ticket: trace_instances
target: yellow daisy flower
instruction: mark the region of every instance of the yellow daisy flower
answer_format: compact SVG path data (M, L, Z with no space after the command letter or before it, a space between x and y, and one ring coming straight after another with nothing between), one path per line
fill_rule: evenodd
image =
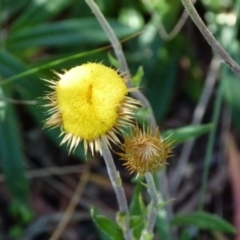
M120 146L124 153L118 153L123 161L125 161L124 165L131 171L131 173L135 172L138 174L142 175L148 172L153 172L158 170L163 167L166 163L167 158L169 157L172 149L172 143L167 143L166 140L160 140L160 136L159 129L154 136L151 130L147 129L140 130L138 126L137 126L130 132L130 136L125 136L124 143Z
M46 127L61 127L63 138L61 144L66 142L69 146L70 152L75 150L79 143L83 140L85 154L89 146L93 155L95 151L101 152L101 141L105 141L110 146L109 140L115 143L119 142L117 135L123 126L131 125L131 121L133 117L133 111L140 103L127 95L128 93L137 89L128 89L123 78L115 70L100 63L88 63L73 68L61 74L55 73L59 77L59 81L49 80L45 80L50 84L51 92L44 97L48 102L45 106L50 108L47 113L50 115L45 124Z

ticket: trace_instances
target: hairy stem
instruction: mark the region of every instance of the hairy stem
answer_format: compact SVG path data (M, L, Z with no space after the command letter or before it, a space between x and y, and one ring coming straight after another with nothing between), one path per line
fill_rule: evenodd
M116 169L111 153L107 144L102 137L102 150L103 158L104 158L108 173L110 180L115 192L117 199L120 212L120 214L124 216L124 225L123 229L125 240L129 240L133 239L130 227L130 223L128 206L126 198L123 187L122 186L122 181L120 177L119 173Z
M213 155L214 141L215 140L217 127L219 120L220 115L223 96L222 91L223 93L223 82L221 79L219 87L218 85L218 90L214 105L214 110L212 118L212 122L213 126L209 134L207 145L206 152L204 160L204 171L202 177L200 192L199 203L199 210L203 210L204 206L204 202L206 194L207 184L209 176L210 166L211 160Z
M158 197L158 195L154 181L153 176L150 172L148 172L145 174L145 178L147 183L147 189L150 196L151 197L150 210L147 217L147 223L146 227L142 232L140 240L151 239L151 236L153 236L153 229L155 224L157 212L159 210L157 209L159 200Z
M120 71L123 73L128 74L129 72L128 66L124 55L123 53L121 44L115 34L113 30L100 10L96 3L92 0L86 0L86 2L89 6L94 14L98 20L101 26L105 32L109 39L116 55L120 63Z
M206 26L198 14L194 6L191 1L192 0L182 0L182 2L189 15L209 44L213 49L220 57L230 68L236 75L240 76L240 67L230 56L223 48L219 43L213 36L212 34Z

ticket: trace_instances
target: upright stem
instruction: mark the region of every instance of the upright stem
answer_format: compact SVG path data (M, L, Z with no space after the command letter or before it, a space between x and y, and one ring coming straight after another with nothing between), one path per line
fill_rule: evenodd
M124 55L122 49L122 47L120 43L113 30L100 10L96 3L92 0L86 0L86 2L89 6L94 14L98 20L103 29L108 37L110 41L114 51L120 63L120 71L123 73L128 74L129 72L128 66Z
M145 173L145 177L147 184L147 189L151 199L150 211L147 217L147 223L146 227L142 233L140 240L151 239L151 236L153 236L153 229L155 224L158 208L157 210L159 200L158 197L158 195L154 181L153 176L150 172L146 172L148 173Z
M193 114L191 125L197 125L201 124L204 115L206 110L211 96L214 89L215 83L219 74L220 62L218 58L214 57L210 63L210 67L205 80L201 95L198 102ZM176 193L180 184L181 184L182 180L189 158L190 155L195 142L195 139L191 139L193 140L188 141L184 144L178 160L176 164L176 167L174 171L170 177L172 185L171 186L171 196L175 196Z
M200 192L199 204L198 208L200 209L198 210L203 210L204 204L204 199L206 195L207 183L209 175L210 165L213 153L214 141L216 135L217 125L218 124L220 115L222 102L223 98L222 97L223 86L223 82L221 79L219 87L218 85L218 90L214 105L214 110L212 118L212 122L213 126L209 135L208 139L206 152L204 160L204 169L202 177Z
M120 214L124 217L122 218L124 221L124 225L123 229L125 240L129 240L133 239L130 227L130 222L128 206L126 198L123 187L122 186L122 181L120 177L119 173L116 169L111 153L108 146L106 142L102 138L101 144L103 157L105 161L110 180L114 189L117 199L120 212Z
M192 0L182 0L182 2L189 15L198 28L209 44L213 49L222 59L230 68L236 75L240 76L240 67L230 56L223 48L214 37L207 27L206 26L198 14L194 6L191 1Z

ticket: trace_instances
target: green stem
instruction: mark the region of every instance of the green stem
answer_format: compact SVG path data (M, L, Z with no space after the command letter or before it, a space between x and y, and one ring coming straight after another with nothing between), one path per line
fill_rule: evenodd
M204 170L202 178L202 182L200 191L199 210L203 210L204 204L204 198L206 194L206 190L209 173L210 165L212 157L214 144L215 136L216 134L217 124L219 120L221 107L222 101L222 97L223 81L221 81L218 90L216 99L215 99L213 116L212 121L213 126L209 135L207 146L206 153L204 161Z
M189 15L209 44L213 49L222 59L230 68L236 75L240 76L240 67L230 56L223 48L219 43L213 36L212 34L206 26L198 14L194 6L191 1L192 0L182 0L182 2Z
M158 208L157 210L159 200L158 195L154 181L153 176L150 172L146 172L148 173L145 173L145 177L147 184L147 189L151 199L150 211L147 217L147 223L146 227L142 232L140 240L151 239L153 235L153 231L156 219Z
M89 6L94 14L98 20L103 29L108 37L112 45L116 56L117 56L120 63L120 72L125 73L123 74L128 74L129 72L128 66L124 55L123 53L121 44L115 34L113 30L100 10L96 3L92 0L86 0L86 2Z
M128 206L126 198L123 187L122 186L122 181L118 171L116 169L111 153L107 144L105 140L102 137L101 145L103 157L105 161L110 180L114 189L117 199L120 212L123 217L124 221L124 225L123 229L125 240L129 240L133 239L130 227L130 223Z

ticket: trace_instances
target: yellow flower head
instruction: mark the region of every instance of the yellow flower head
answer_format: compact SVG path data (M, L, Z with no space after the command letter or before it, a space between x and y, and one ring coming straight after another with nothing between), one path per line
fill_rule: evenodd
M132 172L136 172L138 174L142 175L148 172L153 172L158 170L163 167L166 163L167 158L169 157L172 149L171 144L166 142L166 140L160 140L160 134L158 130L154 136L151 130L147 130L143 129L142 132L137 125L132 132L131 130L130 136L125 138L124 142L121 146L123 153L117 153L121 156L121 160L125 161L124 165Z
M70 152L76 148L80 141L83 141L85 153L89 146L94 155L94 150L101 152L101 141L106 141L109 145L109 139L115 143L119 141L116 135L120 130L122 126L131 124L131 120L133 116L133 111L139 103L135 100L127 96L128 92L135 89L128 89L122 77L113 69L98 63L88 63L73 68L62 74L56 73L59 78L58 81L47 81L53 91L48 94L45 98L49 102L44 106L51 107L48 111L49 117L44 124L48 127L61 127L62 131L61 135L64 135L61 144L67 142L70 146Z

